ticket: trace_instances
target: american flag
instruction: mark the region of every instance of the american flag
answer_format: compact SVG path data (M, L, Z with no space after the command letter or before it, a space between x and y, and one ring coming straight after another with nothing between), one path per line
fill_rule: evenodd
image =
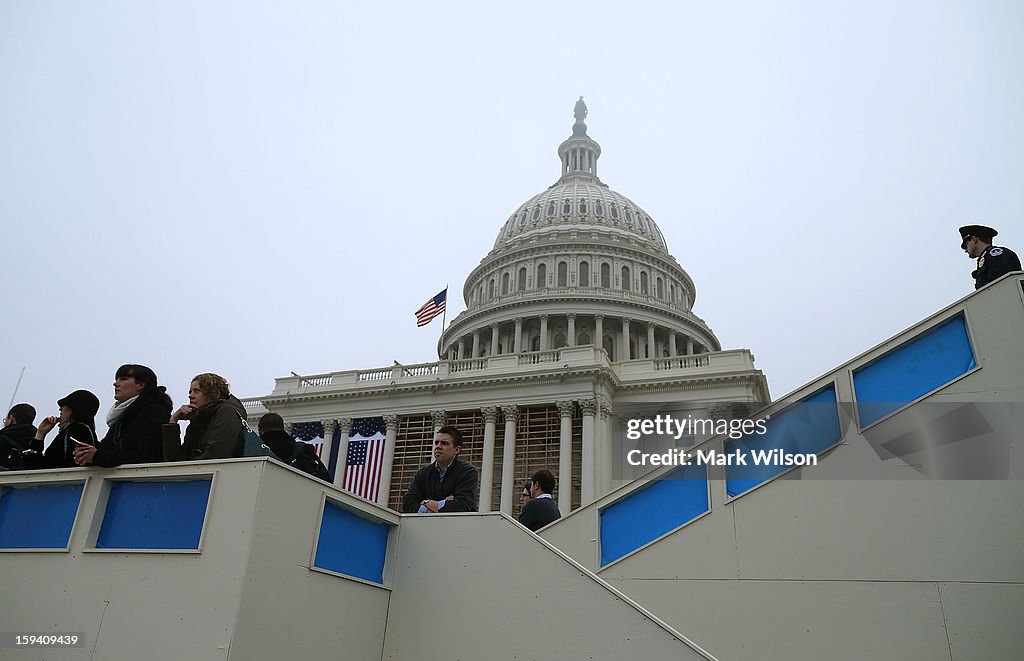
M429 323L430 321L444 312L446 308L447 287L422 305L415 313L417 320L417 326L421 327Z
M385 433L386 427L382 417L353 419L349 442L342 488L357 496L373 501L377 500L385 442Z
M294 423L292 429L292 436L298 441L308 443L313 445L318 456L321 455L324 444L324 430L322 422L306 422L302 423Z

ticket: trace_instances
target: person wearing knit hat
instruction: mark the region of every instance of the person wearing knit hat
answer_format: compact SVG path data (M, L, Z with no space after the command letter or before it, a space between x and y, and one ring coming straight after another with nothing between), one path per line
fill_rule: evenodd
M990 227L979 225L969 225L958 228L962 239L961 246L968 256L977 260L977 269L971 273L975 280L975 289L979 289L989 283L1008 273L1021 270L1021 262L1017 255L1008 248L991 245L993 238L998 234L997 230Z
M97 445L94 418L100 406L99 399L88 390L77 390L57 401L61 415L44 418L40 423L31 448L43 453L40 467L47 468L61 468L76 467L73 453L76 445ZM46 434L55 427L59 427L60 431L57 436L43 452L43 448Z

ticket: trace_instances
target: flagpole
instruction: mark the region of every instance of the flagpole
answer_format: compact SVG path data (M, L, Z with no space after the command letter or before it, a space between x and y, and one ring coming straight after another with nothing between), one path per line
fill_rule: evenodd
M447 282L444 290L445 294L445 308L442 314L442 319L441 332L439 336L439 344L443 336L446 318L447 305L448 289L449 285Z
M12 407L21 383L26 368L24 365L20 374L10 402L8 407L8 411Z

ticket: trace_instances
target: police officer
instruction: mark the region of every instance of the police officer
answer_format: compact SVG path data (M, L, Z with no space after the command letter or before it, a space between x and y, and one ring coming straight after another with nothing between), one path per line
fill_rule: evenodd
M977 269L971 273L975 280L975 288L978 289L1007 273L1021 270L1021 263L1017 255L1010 249L992 245L992 239L999 233L994 228L978 225L969 225L958 228L962 239L961 247L969 257L977 259Z

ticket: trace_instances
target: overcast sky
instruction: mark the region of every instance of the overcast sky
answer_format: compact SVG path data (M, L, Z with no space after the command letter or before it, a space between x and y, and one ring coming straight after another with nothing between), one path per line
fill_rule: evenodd
M32 402L44 416L56 412L55 400L77 387L93 390L108 408L114 370L125 361L150 365L179 405L194 374L210 370L226 376L241 398L270 393L276 377L435 360L440 319L418 330L412 312L447 283L451 285L449 320L464 308L462 286L512 211L558 178L557 145L570 135L573 103L583 94L589 107L589 134L602 145L601 180L639 204L660 225L672 253L697 284L695 310L728 348L750 348L776 399L972 291L971 262L959 248L958 225L981 222L1001 230L996 242L1024 249L1024 4L1016 1L690 2L487 3L176 2L8 0L0 4L0 199L3 332L0 390L5 411L23 365L26 370L15 400Z

